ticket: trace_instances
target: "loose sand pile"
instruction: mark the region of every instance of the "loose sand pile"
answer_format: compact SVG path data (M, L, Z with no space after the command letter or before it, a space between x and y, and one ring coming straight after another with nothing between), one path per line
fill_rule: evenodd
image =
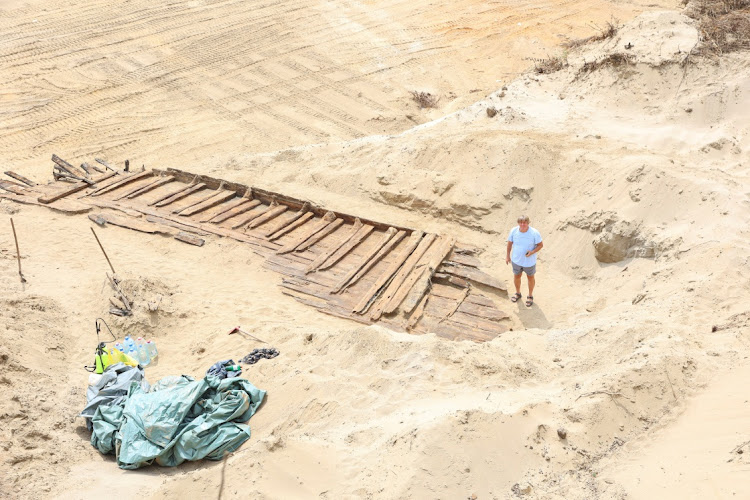
M463 33L461 18L422 4L376 8L362 4L304 7L309 32L295 30L271 8L250 10L260 23L251 30L215 15L210 2L160 5L147 12L114 12L104 19L100 6L62 5L46 11L42 1L3 10L2 27L18 24L13 45L1 55L15 77L3 85L3 151L14 171L45 180L51 152L82 160L99 153L119 162L137 149L148 166L179 166L313 200L324 207L451 234L484 250L480 257L498 277L511 278L504 261L505 236L519 212L528 213L544 238L534 308L506 303L520 327L488 343L447 342L432 335L414 336L324 316L280 294L277 275L261 268L262 259L241 243L211 237L202 248L109 226L99 234L136 305L133 318L109 316L104 261L83 217L0 201L0 212L15 219L27 285L19 283L11 229L0 231L0 455L4 461L0 496L91 498L112 487L124 498L186 498L217 495L222 475L221 462L123 472L89 445L84 423L74 415L82 408L86 374L80 366L92 362L95 317L103 316L118 335L142 335L157 340L162 361L146 371L149 380L182 373L199 377L215 360L241 357L262 344L226 332L238 323L280 350L281 356L245 368L245 377L268 392L268 400L250 422L254 436L226 461L225 498L598 498L750 497L746 476L750 414L743 388L750 369L749 246L750 55L740 51L712 58L695 54L700 39L695 21L677 12L647 12L631 20L643 7L594 1L508 12L504 27L539 18L528 32ZM602 25L612 12L628 18L614 36L570 50L560 71L505 78L489 69L503 58L511 71L534 64L511 54L536 42L554 49L559 41L592 34L583 30L588 12ZM381 129L367 120L366 105L337 120L361 131L320 135L292 132L243 112L287 108L287 121L317 132L331 122L304 107L340 100L320 97L323 88L387 110L394 119ZM321 70L295 77L267 62L301 40L329 40L327 65L360 75L361 97L328 73L321 88ZM454 89L457 104L426 111L410 109L407 90L420 70L426 80ZM250 62L232 69L241 33L277 44L257 49L261 72ZM437 51L435 65L379 57L405 50ZM206 23L205 37L182 48L178 33L190 22ZM245 79L284 78L296 91L267 80L254 87L235 87L240 74ZM22 44L36 19L49 28L49 37ZM458 3L456 13L493 24L471 3ZM349 37L338 38L328 15L348 18ZM492 76L481 84L493 94L470 93L480 69ZM109 29L122 38L111 47L96 44ZM419 38L408 27L418 24L442 36ZM54 21L79 37L51 35ZM212 96L208 87L223 84L233 92ZM109 84L97 84L85 68L95 69ZM208 49L227 54L227 60L208 55ZM315 87L315 97L297 90Z

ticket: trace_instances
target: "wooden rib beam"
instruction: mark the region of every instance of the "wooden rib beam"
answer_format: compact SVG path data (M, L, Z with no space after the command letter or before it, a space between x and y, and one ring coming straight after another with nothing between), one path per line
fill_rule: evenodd
M165 206L180 200L206 187L206 185L202 183L198 183L182 187L175 191L149 203L149 206L154 206L158 208Z
M4 180L0 180L0 188L12 193L23 196L29 194L28 187L22 185L11 181Z
M85 182L79 182L58 192L38 197L38 201L41 203L47 204L55 201L80 191L89 187L89 185ZM97 183L117 175L117 172L109 172L93 180Z
M508 291L505 283L476 268L450 262L445 262L440 266L439 271L481 284L486 286L504 291Z
M129 175L120 179L115 182L110 184L105 187L101 187L89 193L89 196L100 196L102 195L120 188L126 185L141 179L152 176L154 175L153 171L144 171Z
M275 206L271 205L272 206L264 206L261 210L257 211L242 219L241 222L237 223L232 226L232 229L237 229L249 223L264 214L271 210ZM258 199L254 201L259 201Z
M288 243L277 251L277 254L285 254L293 251L300 245L306 241L311 236L327 226L336 219L335 214L329 211L322 218L292 241Z
M271 242L279 238L301 226L307 223L310 219L314 217L314 212L306 212L300 216L290 223L288 223L283 227L266 238L268 238Z
M305 272L307 274L315 271L325 263L337 250L345 245L363 226L362 222L358 219L356 219L353 225L348 230L340 241L329 248L318 256L307 268Z
M212 191L206 196L197 200L192 202L185 206L179 207L172 211L173 214L178 214L204 202L212 199L217 196L220 192L214 190L210 190Z
M347 241L345 245L341 247L320 266L319 270L324 270L333 266L342 259L350 252L370 235L374 229L374 227L370 225L365 225L348 241Z
M221 204L237 196L237 194L233 191L225 191L216 194L211 198L179 212L179 215L184 216L192 216Z
M6 171L5 174L6 175L27 185L33 187L37 185L38 184L25 177L21 175L11 171Z
M422 295L428 291L430 287L431 280L435 270L451 251L455 243L455 238L442 238L425 252L422 264L414 269L407 277L382 311L386 314L391 314L404 302L404 306L407 313L412 311L421 299ZM406 299L414 287L416 291L407 302ZM418 267L422 267L421 271Z
M430 296L429 294L425 294L417 307L409 318L406 326L406 330L410 331L415 328L424 315L425 307L428 301Z
M423 231L413 231L405 246L391 265L376 281L371 287L363 296L359 303L355 307L353 311L360 314L364 314L369 308L390 280L418 246L424 235Z
M264 237L268 238L275 233L281 230L287 226L293 223L303 216L306 213L310 212L310 207L309 203L307 203L290 218L282 221L273 226L264 233Z
M392 227L385 232L381 241L352 268L347 274L331 291L331 293L338 293L355 282L373 266L405 236L405 231L397 231Z
M234 216L245 212L260 204L260 200L253 200L243 197L230 201L220 213L210 214L200 221L203 222L207 222L220 223Z
M57 166L57 167L66 172L72 176L79 178L84 178L87 176L86 172L81 169L76 167L64 160L59 157L55 154L53 154L51 159Z
M336 219L311 236L295 248L295 252L301 252L306 250L320 241L330 234L337 230L344 222L344 220L340 218L336 218Z
M117 200L124 198L133 199L144 194L176 180L171 176L167 176L159 178L155 179L151 182L146 185L139 188L135 188L129 191L126 194L114 199Z
M259 217L255 219L246 226L246 230L248 229L252 229L278 217L281 214L287 211L289 207L285 205L277 205L269 210Z
M411 273L416 265L433 242L437 239L437 235L433 234L428 234L422 239L417 247L405 262L399 271L394 276L383 292L380 302L373 307L370 317L374 322L381 317L384 309L390 302L404 283Z

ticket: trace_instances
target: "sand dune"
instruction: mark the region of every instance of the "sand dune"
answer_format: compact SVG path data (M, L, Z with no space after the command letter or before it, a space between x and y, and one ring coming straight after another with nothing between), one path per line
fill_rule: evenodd
M748 354L748 240L749 62L746 51L710 58L692 53L700 37L694 19L634 3L580 2L536 4L459 2L438 6L421 3L244 4L238 2L105 5L38 1L2 7L0 25L8 36L0 48L4 71L0 146L8 168L41 181L49 180L51 152L82 162L96 155L159 167L175 166L279 191L335 209L449 234L479 248L495 277L511 280L504 259L505 236L519 212L528 213L544 237L535 307L506 304L516 328L489 343L447 342L431 334L415 336L325 316L283 295L260 257L239 242L209 237L203 248L110 226L99 234L136 305L131 319L109 316L104 261L84 218L0 200L0 211L16 221L26 284L19 283L12 233L0 230L0 447L5 464L0 491L9 498L91 498L104 488L117 488L124 497L171 498L217 495L222 463L123 471L89 445L80 411L94 341L93 320L102 315L119 335L145 335L157 340L162 361L145 372L150 380L180 372L200 377L214 361L245 355L260 344L226 332L238 323L281 350L281 356L247 367L245 376L270 396L250 422L253 437L226 461L224 496L234 498L632 498L739 497L746 492L747 414L742 389ZM562 53L561 41L589 35L613 15L623 23L615 36L568 51L567 66L549 75L523 70L534 65L528 58ZM439 109L418 110L407 93L417 87L441 95Z

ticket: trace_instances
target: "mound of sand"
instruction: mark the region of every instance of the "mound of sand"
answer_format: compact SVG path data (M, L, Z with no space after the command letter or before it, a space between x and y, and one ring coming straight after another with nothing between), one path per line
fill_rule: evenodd
M614 36L570 51L565 67L548 75L528 71L485 98L417 127L387 129L388 134L245 155L222 138L203 172L309 199L327 207L453 234L480 249L498 277L511 277L504 263L505 236L519 212L528 213L544 237L535 307L511 306L520 327L486 344L446 342L432 335L413 336L324 316L282 295L260 258L240 243L210 237L202 249L110 226L99 236L137 302L135 318L117 318L107 315L109 293L103 286L106 267L84 219L0 201L0 211L13 215L19 234L26 286L19 283L11 233L0 231L0 336L0 443L7 466L0 485L7 496L86 498L105 488L123 488L127 497L173 498L215 494L223 476L221 463L190 464L174 470L123 471L88 445L84 424L73 416L83 406L84 364L92 362L93 319L102 315L119 335L138 334L157 340L162 360L146 372L149 380L184 372L199 377L215 360L241 357L260 344L225 332L238 323L280 350L281 356L249 367L244 374L269 397L252 421L253 438L227 460L224 494L232 498L321 497L438 498L603 498L664 496L675 492L749 496L748 482L740 480L745 462L735 450L750 438L742 385L750 349L748 341L748 172L750 86L748 53L736 52L712 60L691 52L699 41L695 21L677 12L647 12L621 27ZM164 84L165 92L191 93L178 76ZM197 141L184 158L197 154L207 141ZM179 141L193 141L204 122ZM156 312L142 306L163 297ZM736 369L708 385L717 371ZM189 5L209 16L201 1ZM398 39L389 33L384 48ZM72 127L74 138L86 132Z

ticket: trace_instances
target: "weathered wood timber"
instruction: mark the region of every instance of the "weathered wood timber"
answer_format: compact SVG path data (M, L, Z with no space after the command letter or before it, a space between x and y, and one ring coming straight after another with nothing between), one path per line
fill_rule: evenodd
M380 300L373 308L370 317L373 321L377 321L380 317L385 309L409 276L418 262L433 242L437 239L437 235L433 234L427 234L420 242L418 246L405 262L402 267L395 275L384 291Z
M238 198L227 203L226 209L214 215L211 215L200 221L203 222L221 223L235 216L246 212L257 206L261 203L259 200L253 200L245 198Z
M125 193L125 194L114 199L116 201L124 198L133 199L155 189L167 184L175 181L174 177L168 176L155 179L144 186L135 188Z
M307 251L308 249L319 242L327 236L331 234L344 224L344 220L340 218L337 218L328 224L319 231L313 234L306 240L299 244L295 250L297 252Z
M225 191L218 193L213 197L179 212L179 216L192 216L221 204L236 197L236 193L232 191Z
M369 290L365 293L360 301L353 310L354 313L365 314L370 307L380 294L382 290L391 280L398 270L410 256L417 247L424 237L424 233L420 231L413 231L405 246L391 265L376 281Z
M268 238L273 234L299 219L300 218L307 213L314 215L310 210L310 204L305 204L300 210L293 214L291 218L285 219L274 225L264 232L264 236Z
M80 168L76 167L54 154L53 154L51 159L57 166L60 169L74 177L81 178L85 178L88 174Z
M319 268L319 270L325 270L331 267L337 263L370 235L374 229L374 227L369 225L364 225L342 246L333 253Z
M449 274L480 284L503 291L508 291L505 283L495 278L480 270L475 268L449 262L445 262L440 266L439 271Z
M405 231L398 231L392 227L384 233L382 238L375 247L368 252L331 291L331 293L338 293L350 285L356 282L355 277L363 275L389 250L383 251L386 247L389 249L400 242L405 235Z
M342 239L337 243L328 248L325 252L321 253L307 268L306 273L314 272L325 263L327 259L343 246L364 226L360 220L356 219L354 223L344 235Z
M144 178L149 177L154 175L152 171L144 171L142 172L134 173L124 177L113 183L105 187L101 187L89 193L89 196L100 196L111 191L113 191L138 180Z
M190 195L195 192L206 187L205 184L197 183L184 186L153 201L148 204L150 206L162 207L170 204Z
M52 194L44 195L39 197L38 201L42 203L47 204L83 190L89 187L89 184L84 182L78 182L65 189ZM110 172L102 175L94 180L97 183L117 175L117 172Z
M29 186L33 187L37 185L38 184L25 177L21 175L11 171L6 171L5 174L12 178L17 180Z
M183 242L196 246L200 247L204 245L205 240L194 235L186 232L179 232L173 237L176 239Z
M306 212L298 218L295 215L295 220L292 222L287 224L273 233L266 237L268 238L271 242L291 232L297 228L307 223L311 219L315 216L313 212Z
M279 205L272 208L259 217L255 219L246 226L245 230L254 228L264 224L269 221L277 217L289 209L286 205Z

